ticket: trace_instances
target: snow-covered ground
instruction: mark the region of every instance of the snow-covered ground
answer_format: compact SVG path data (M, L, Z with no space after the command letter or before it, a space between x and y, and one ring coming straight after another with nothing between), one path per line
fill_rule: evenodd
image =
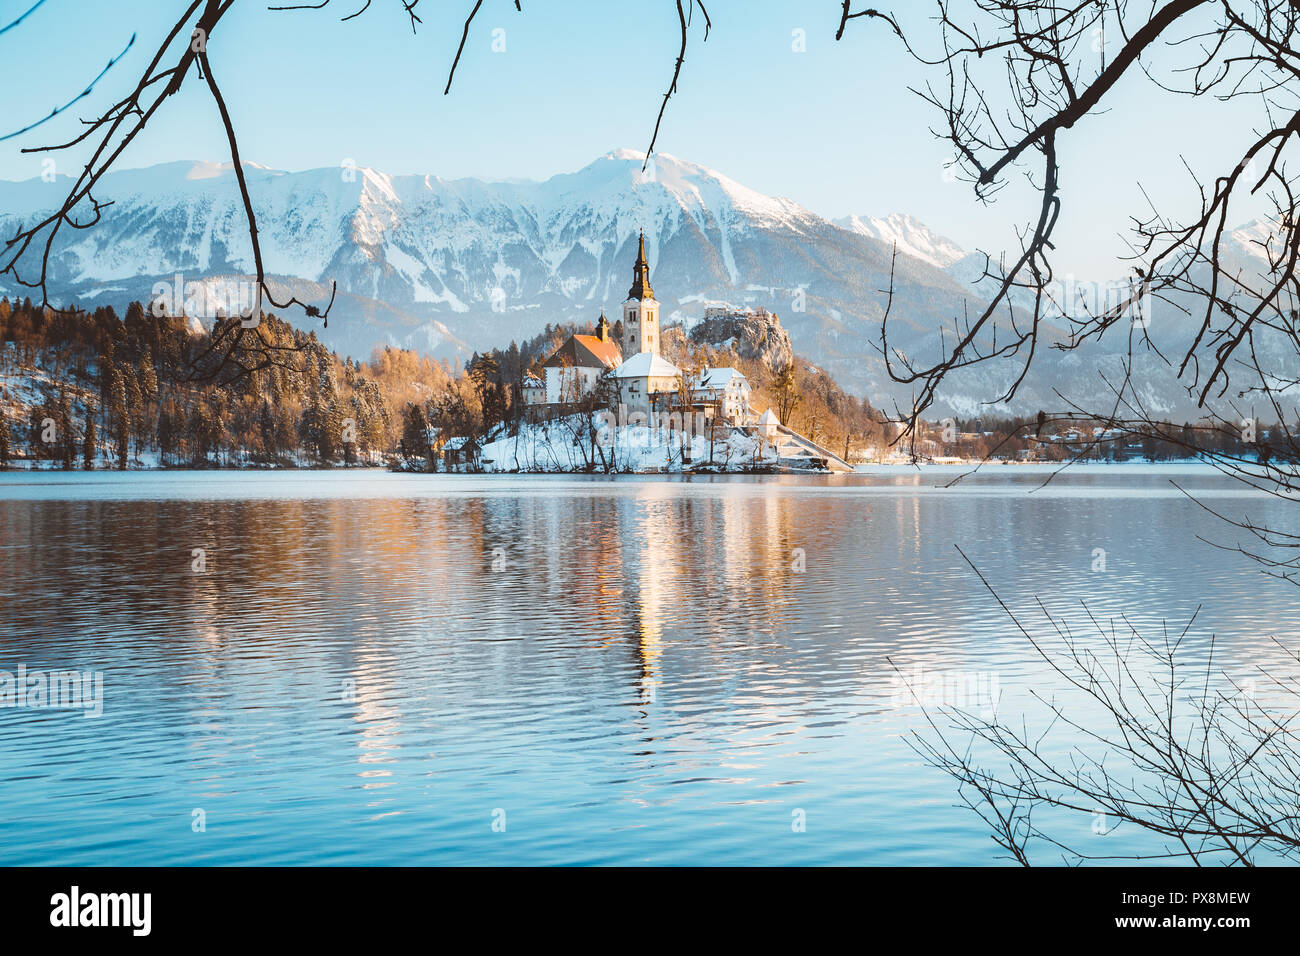
M586 470L632 472L677 472L708 467L737 472L772 466L777 462L774 449L739 430L719 429L711 442L709 434L689 435L689 445L680 431L637 425L613 425L598 419L594 438L579 415L564 419L522 426L516 435L505 435L485 444L480 451L483 469L490 472L578 472Z

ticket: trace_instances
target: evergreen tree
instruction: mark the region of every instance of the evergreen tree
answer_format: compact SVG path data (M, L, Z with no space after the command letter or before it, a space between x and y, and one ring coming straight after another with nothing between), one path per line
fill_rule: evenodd
M784 425L790 425L790 416L802 400L797 383L795 366L793 361L778 372L774 386L778 399L780 421Z
M86 471L93 470L95 466L96 442L96 433L93 413L88 408L86 419L83 450L83 466Z
M264 399L258 414L258 430L262 448L268 459L273 460L278 457L279 451L277 437L276 419L270 402Z
M401 443L403 455L408 458L425 455L429 445L428 437L429 421L423 408L415 403L409 403L404 410Z
M126 470L129 457L129 451L130 429L126 387L121 375L116 375L114 389L110 400L111 416L114 426L119 470Z
M116 347L113 341L109 340L106 344L101 357L100 368L100 393L101 401L108 405L116 390L117 382L116 355Z
M61 394L58 403L58 443L62 461L63 470L73 470L75 462L75 437L73 433L70 409L66 394Z
M324 406L318 450L318 456L321 461L332 461L342 444L343 416L337 395L332 395Z
M158 396L158 380L151 352L147 351L142 361L138 382L142 398L146 402L153 402Z

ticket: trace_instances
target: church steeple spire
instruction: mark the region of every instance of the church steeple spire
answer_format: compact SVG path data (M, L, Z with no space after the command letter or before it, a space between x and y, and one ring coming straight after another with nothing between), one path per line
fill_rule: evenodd
M634 266L634 281L627 298L641 300L655 297L649 281L649 267L644 245L644 232L641 231L640 236L638 257Z
M634 281L627 300L623 304L623 351L627 356L646 352L659 353L659 305L650 286L649 277L650 268L646 257L644 231L640 236L638 255L634 269Z

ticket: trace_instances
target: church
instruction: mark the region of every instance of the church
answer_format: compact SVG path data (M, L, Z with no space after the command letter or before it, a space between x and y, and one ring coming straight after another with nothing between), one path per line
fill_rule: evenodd
M645 249L644 233L640 234L638 258L634 265L633 283L623 306L624 354L630 357L609 373L617 387L618 402L630 412L650 415L658 411L667 411L678 399L683 373L660 354L660 307L650 283L650 271Z
M616 400L630 413L656 414L682 408L683 372L661 355L660 303L656 300L650 281L650 270L642 231L629 294L622 307L622 342L613 343L608 322L602 311L596 335L572 335L544 364L546 378L544 390L537 381L524 397L531 404L561 405L574 401L594 388L606 375L616 388ZM690 401L693 406L707 405L718 417L734 424L746 424L749 417L749 384L737 369L705 369L700 383L692 383Z

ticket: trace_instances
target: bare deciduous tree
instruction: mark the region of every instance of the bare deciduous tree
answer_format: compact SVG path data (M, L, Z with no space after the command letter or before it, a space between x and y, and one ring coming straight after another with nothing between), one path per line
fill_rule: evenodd
M1205 457L1233 476L1272 492L1300 489L1300 437L1296 433L1300 370L1300 197L1286 163L1300 145L1300 5L1286 0L1171 0L1149 3L1107 0L1063 4L1033 0L940 0L925 37L903 28L898 17L872 9L855 11L843 0L838 38L855 22L881 22L935 78L917 92L936 113L936 134L954 149L954 170L985 203L1019 177L1037 194L1036 213L1021 231L1020 251L995 261L986 254L982 288L991 290L977 313L956 317L933 355L910 355L891 345L888 313L878 342L892 379L915 387L913 406L898 415L911 436L953 372L985 363L1006 365L1006 386L990 403L1013 400L1042 348L1099 354L1099 341L1119 338L1124 360L1116 373L1101 372L1103 400L1061 395L1052 422L1099 422L1126 435L1153 435ZM1133 215L1129 293L1095 311L1063 300L1052 259L1063 205L1061 155L1070 138L1087 137L1089 121L1112 106L1125 88L1183 95L1209 105L1226 100L1257 107L1259 130L1236 147L1234 161L1207 182L1186 170L1191 211L1176 219L1151 208ZM1161 422L1133 373L1137 353L1171 370L1201 414L1193 429L1174 429ZM1228 254L1229 235L1245 208L1264 203L1269 227L1250 263ZM1279 426L1245 455L1221 452L1215 439L1270 420ZM1281 536L1270 543L1295 549L1300 541ZM1282 561L1285 570L1300 570L1299 557ZM1137 310L1159 304L1160 320Z
M23 148L24 153L56 153L88 142L95 147L56 209L22 228L0 245L0 275L39 293L42 308L57 308L64 304L50 302L48 294L52 253L63 229L88 230L100 222L113 201L97 197L97 188L125 150L143 134L190 76L205 85L217 108L227 141L246 219L254 267L255 299L249 318L261 315L264 302L280 310L299 308L308 319L320 319L325 326L338 289L332 281L329 301L323 304L304 303L292 296L277 297L268 282L264 266L254 201L242 165L235 118L230 114L208 55L211 44L226 34L219 29L236 0L191 0L171 24L133 88L93 119L83 120L84 131L67 141ZM236 375L275 365L283 359L260 332L256 321L224 323L214 333L201 371L196 365L195 377L230 374L232 366L240 362ZM674 0L682 42L656 121L649 148L653 151L668 103L675 92L687 49L688 32L697 5L705 20L705 40L711 25L702 0ZM0 141L23 136L61 115L92 92L136 42L134 33L122 53L109 62L79 95L42 118L0 137ZM474 0L465 21L443 94L448 94L473 24L485 0ZM422 0L396 0L413 33L422 22L417 10ZM330 6L331 0L267 7L269 12L321 11ZM21 15L0 27L0 35L16 30L46 0L38 0ZM373 0L366 0L340 18L350 22L371 10ZM521 0L510 0L515 10L522 13Z
M1089 633L1073 633L1067 620L1038 601L1044 633L1034 634L971 563L983 583L1059 682L1051 692L1031 691L1042 719L1032 725L1029 716L946 707L926 711L927 730L912 735L911 745L927 762L955 778L963 804L981 818L997 844L1015 861L1027 866L1040 846L1072 863L1122 859L1157 859L1198 865L1300 860L1300 753L1296 747L1297 689L1295 680L1260 667L1247 677L1218 670L1213 641L1201 660L1191 661L1184 643L1196 619L1150 638L1126 618L1099 621L1085 605ZM1060 836L1063 828L1040 824L1044 813L1054 820L1062 813L1089 820L1090 826L1069 831L1110 834L1123 827L1138 828L1147 839L1131 852L1097 852ZM1054 734L1069 734L1072 743L1063 753ZM1288 664L1300 659L1278 644Z

